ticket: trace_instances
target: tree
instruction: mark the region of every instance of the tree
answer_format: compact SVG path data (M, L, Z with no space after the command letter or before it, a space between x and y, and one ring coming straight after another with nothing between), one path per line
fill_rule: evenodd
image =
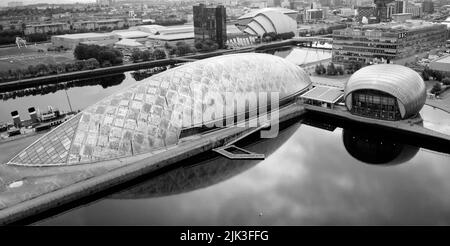
M153 56L156 60L165 59L167 57L165 52L164 51L164 50L157 48L159 49L155 49L153 52Z
M434 76L437 81L442 81L443 77L443 74L441 72L437 71L432 71L434 72Z
M143 61L149 61L152 57L152 53L148 50L144 50L142 53L142 57L141 57Z
M100 67L100 65L96 58L91 58L85 61L85 68L88 69L95 69Z
M57 66L57 71L58 75L60 73L64 73L66 71L65 68L65 64L63 63L58 63Z
M88 59L87 56L88 56L87 52L88 50L88 46L86 45L80 44L79 46L78 44L74 50L74 57L79 60Z
M195 43L194 47L198 50L203 50L203 42L198 41L196 42Z
M32 76L37 76L35 75L39 72L38 71L35 66L31 65L29 65L27 69L28 69L28 73Z
M344 70L342 66L338 66L337 68L336 66L336 70L339 75L343 75L344 74Z
M85 61L81 60L77 60L76 62L75 60L74 67L77 71L81 71L85 69Z
M424 69L421 74L424 81L428 81L430 76L428 69Z
M74 65L71 63L66 63L64 64L65 68L65 71L68 72L73 72L74 70Z
M38 72L39 75L44 75L48 74L48 68L46 64L43 64L41 63L37 65L36 68Z
M50 63L49 65L48 63L48 73L51 74L56 74L57 72L57 66L54 64Z
M450 86L450 77L444 77L446 78L442 79L442 82L443 84L448 86L449 84Z
M188 53L191 53L191 49L190 45L189 45L184 42L178 42L176 43L175 54L178 56L182 56Z
M138 49L136 48L134 49L133 50L131 56L131 60L136 63L137 62L140 60L141 60L142 56L142 52Z
M431 93L436 94L434 95L439 95L442 89L441 84L439 83L435 83L430 92Z
M327 67L327 75L336 75L337 73L336 69L333 63L330 63Z
M315 73L319 75L321 75L322 74L322 70L320 66L318 65L316 65L315 68Z

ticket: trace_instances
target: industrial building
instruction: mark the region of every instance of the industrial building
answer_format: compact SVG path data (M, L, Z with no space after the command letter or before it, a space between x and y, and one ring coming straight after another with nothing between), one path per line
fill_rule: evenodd
M374 6L359 6L357 9L357 13L356 18L357 22L362 22L364 17L366 18L368 22L364 24L371 24L376 22L376 15L375 17L376 11Z
M26 25L24 32L25 35L33 34L38 33L43 33L43 34L47 33L51 33L62 32L70 30L70 25L67 23L45 23L43 24L38 24Z
M69 49L75 49L76 46L81 43L88 44L108 45L112 45L120 40L117 35L113 33L81 33L79 34L71 34L52 36L51 39L52 45L57 47L61 47Z
M387 120L399 120L409 118L417 115L425 103L426 97L426 86L421 76L413 70L404 66L392 64L379 64L365 67L359 70L352 75L347 82L344 92L345 105L352 114L373 118Z
M149 34L147 38L146 45L147 46L155 48L156 47L163 47L166 43L172 45L176 45L177 42L184 42L188 44L194 44L194 27L189 25L185 26L166 27L162 28L158 27L158 31L154 33Z
M333 31L333 62L339 64L348 65L355 62L363 64L382 63L389 63L394 60L403 58L441 46L445 44L447 35L447 30L446 25L432 23L414 20L408 20L402 23L393 22L364 25L360 27L349 28Z
M114 31L111 33L118 35L116 36L120 39L118 40L127 39L132 39L139 42L143 42L147 41L147 37L149 36L149 33L144 32L140 31L130 30L122 30L118 31Z

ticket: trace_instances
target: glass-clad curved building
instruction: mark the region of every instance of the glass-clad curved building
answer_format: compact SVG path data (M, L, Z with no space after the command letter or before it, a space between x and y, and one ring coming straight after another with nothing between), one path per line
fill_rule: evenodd
M226 100L218 100L230 94L241 95L262 92L278 92L280 101L292 97L311 86L311 81L303 69L282 58L266 54L250 53L220 56L201 60L168 70L139 82L124 90L108 97L89 107L51 131L12 158L7 164L31 166L65 165L98 162L150 152L178 143L181 131L185 129L183 122L203 117L204 113ZM248 110L255 110L246 105L242 106L237 105L235 113L240 114ZM212 94L217 98L206 98Z
M411 69L404 66L392 64L379 64L365 67L359 70L352 75L347 82L344 93L345 102L346 106L351 113L367 117L388 120L398 120L412 117L416 115L421 109L425 103L426 97L426 89L424 81L418 73Z

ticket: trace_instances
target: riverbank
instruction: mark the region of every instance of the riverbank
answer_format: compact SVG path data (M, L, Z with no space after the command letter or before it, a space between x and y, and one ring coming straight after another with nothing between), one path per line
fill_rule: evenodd
M207 53L201 53L178 57L164 59L152 61L127 64L103 68L66 73L19 80L0 83L0 91L4 91L10 89L18 89L32 86L57 83L69 80L81 79L86 78L90 78L98 76L115 74L124 72L163 66L175 65L181 63L228 54L250 52L261 52L267 49L271 49L290 45L294 45L298 42L294 40L287 40L266 44L262 44L255 46L229 50L219 50Z

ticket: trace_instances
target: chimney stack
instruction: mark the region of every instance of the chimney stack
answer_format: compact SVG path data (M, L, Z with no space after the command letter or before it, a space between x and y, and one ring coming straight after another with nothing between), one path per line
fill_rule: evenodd
M38 121L37 113L34 107L29 107L31 108L28 108L29 115L31 119L32 123L37 123Z
M13 111L12 110L11 115L13 119L13 122L15 127L20 128L21 126L21 121L18 111L16 110L17 111Z

